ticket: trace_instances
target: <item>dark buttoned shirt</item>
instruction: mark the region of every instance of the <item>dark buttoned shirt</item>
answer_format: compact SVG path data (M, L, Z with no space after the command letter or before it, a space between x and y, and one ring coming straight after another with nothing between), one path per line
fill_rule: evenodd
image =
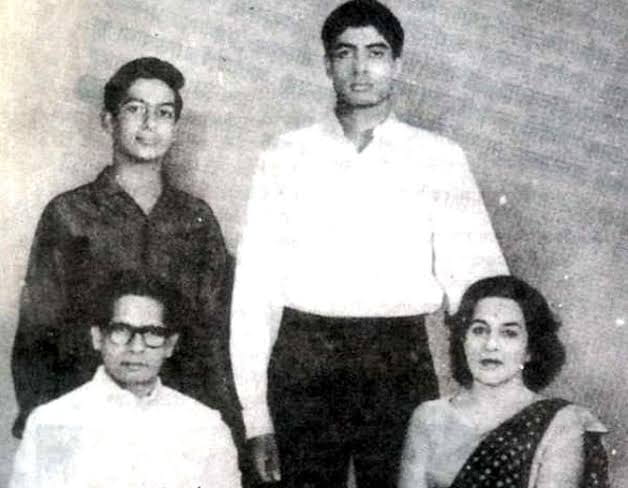
M226 403L237 403L232 383L226 348L225 278L227 255L220 227L211 210L205 202L173 187L164 179L163 191L150 213L146 215L135 202L115 181L113 167L108 167L93 182L55 197L46 207L39 222L32 246L27 273L21 296L19 320L12 357L12 373L20 412L13 431L19 436L28 413L36 406L53 399L89 380L101 359L92 349L89 336L90 317L86 315L85 306L99 287L116 271L133 270L150 273L174 284L190 301L198 319L192 324L180 324L183 330L175 355L163 366L162 375L164 383L223 411Z

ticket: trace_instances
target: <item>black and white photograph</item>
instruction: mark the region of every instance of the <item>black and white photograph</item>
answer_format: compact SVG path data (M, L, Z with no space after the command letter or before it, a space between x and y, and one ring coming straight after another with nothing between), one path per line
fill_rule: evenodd
M7 0L0 5L0 212L2 252L0 302L0 487L29 488L620 488L628 485L628 3L624 0L31 0Z

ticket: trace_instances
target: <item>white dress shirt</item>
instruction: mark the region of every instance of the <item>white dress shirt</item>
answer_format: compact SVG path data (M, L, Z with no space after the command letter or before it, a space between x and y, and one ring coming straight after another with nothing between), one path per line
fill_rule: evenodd
M372 141L360 153L344 135L336 117L310 127L285 134L262 156L252 187L245 226L239 248L232 310L231 351L236 385L241 399L248 438L273 431L266 401L268 360L278 332L282 308L288 306L304 311L330 316L405 316L434 312L447 300L449 311L454 312L466 287L479 278L508 272L482 200L461 148L445 138L410 126L391 116L374 130Z
M16 456L10 488L109 488L113 487L140 488L233 488L241 486L236 453L229 429L221 420L219 413L184 395L159 383L148 397L140 398L121 388L111 379L101 366L91 381L56 400L35 409L28 419L25 432Z

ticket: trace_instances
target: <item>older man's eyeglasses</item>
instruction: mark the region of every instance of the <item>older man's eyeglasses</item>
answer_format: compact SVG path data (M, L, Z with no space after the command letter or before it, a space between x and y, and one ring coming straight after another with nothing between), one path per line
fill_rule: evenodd
M102 328L109 340L116 345L128 345L133 339L135 335L140 335L145 346L151 348L157 348L162 347L165 343L167 338L174 334L174 331L163 326L150 325L137 327L121 322L111 322Z

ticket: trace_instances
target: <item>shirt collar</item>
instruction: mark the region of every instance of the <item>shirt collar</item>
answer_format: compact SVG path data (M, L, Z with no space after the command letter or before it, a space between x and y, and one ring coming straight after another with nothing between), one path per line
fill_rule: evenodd
M100 172L94 183L97 190L105 196L122 193L126 194L125 190L122 188L116 180L115 173L115 169L113 165L109 165ZM163 171L162 173L162 184L163 182L162 192L158 200L158 202L163 199L168 199L171 195L173 191L173 187L170 182L169 179Z
M92 381L102 392L108 401L123 405L148 406L158 402L163 394L163 386L160 378L158 376L155 386L149 395L142 397L138 397L129 391L119 386L109 375L106 371L103 365L100 365L95 374Z
M323 131L334 138L345 142L349 142L344 133L344 131L333 109L327 113L327 114L322 123ZM380 124L373 129L373 140L379 140L391 131L400 121L392 110L388 117Z

